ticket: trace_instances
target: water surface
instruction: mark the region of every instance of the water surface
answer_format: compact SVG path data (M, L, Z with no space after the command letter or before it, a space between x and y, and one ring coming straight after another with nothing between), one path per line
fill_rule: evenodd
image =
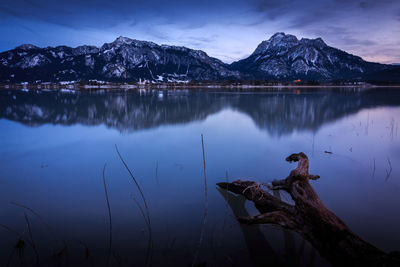
M154 266L190 266L198 249L197 264L205 263L209 266L261 266L276 259L289 265L310 266L330 265L314 249L297 234L271 226L244 226L235 221L235 215L258 214L254 207L242 198L217 190L215 184L226 179L244 179L266 182L286 177L294 166L284 161L285 157L294 152L305 152L310 158L310 172L322 177L311 183L326 205L340 217L356 233L382 250L389 251L400 249L400 168L400 138L398 131L400 112L400 90L379 88L366 90L356 89L303 89L226 91L196 90L151 90L103 92L0 91L0 223L28 235L24 213L28 215L36 245L43 263L58 261L78 266L105 263L108 246L108 217L102 178L103 165L107 164L105 174L107 182L113 222L112 265L143 265L148 245L148 234L145 222L132 197L140 200L140 194L116 153L116 145L141 186L149 206L154 244L152 262ZM1 228L0 251L0 265L7 264L18 236ZM199 243L205 204L201 134L204 134L208 198L208 210L203 241ZM51 228L56 240L38 217L10 202L20 203L34 209ZM33 250L26 246L23 262L34 262ZM16 252L10 261L16 264L20 261ZM54 251L64 251L53 258ZM281 198L291 201L283 193ZM90 252L87 259L85 250Z

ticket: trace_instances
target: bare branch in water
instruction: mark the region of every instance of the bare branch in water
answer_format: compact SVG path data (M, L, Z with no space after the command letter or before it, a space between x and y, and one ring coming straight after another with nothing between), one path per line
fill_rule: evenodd
M24 215L26 222L29 235L30 240L36 257L36 262L37 266L40 266L40 259L38 251L35 243L33 237L30 224L28 217L26 213L24 213Z
M140 193L142 199L145 206L145 209L147 214L147 218L150 224L150 219L148 206L143 192L135 177L133 175L131 171L125 162L123 158L118 149L117 145L115 145L116 150L119 157L124 166L130 175Z
M35 211L31 208L27 206L14 202L10 202L10 204L23 208L31 212L31 213L37 217L42 224L47 230L50 234L54 240L57 246L59 245L58 239L57 238L53 230L52 229L40 215Z
M385 181L387 181L389 178L392 172L392 166L389 156L387 159L389 167L389 170L386 170L386 174L387 173Z
M374 156L373 161L373 168L372 177L376 176L375 175L376 167L376 161Z
M203 162L204 182L204 190L205 204L204 213L202 221L202 225L199 242L198 246L196 250L192 264L192 267L195 266L201 245L203 240L207 218L208 204L207 182L206 171L206 163L205 156L204 145L203 134L201 134L202 151L203 157Z
M148 206L143 192L138 182L129 168L123 158L118 149L117 145L115 143L115 147L118 155L125 168L128 172L135 184L140 194L145 207L146 215L147 219L147 223L148 223L150 228L151 228L150 215ZM149 231L150 238L151 240L151 244L153 244L152 231ZM149 258L151 259L151 254ZM151 265L151 262L148 263Z
M24 236L25 232L21 233L5 225L1 224L0 223L0 227L6 230L11 233L15 234L19 237L16 239L18 239L17 243L14 247L14 248L9 257L9 258L8 262L6 266L10 266L15 250L18 249L19 255L19 257L21 261L21 266L22 264L23 250L25 246L25 240L32 248L32 244L29 239Z
M25 232L21 233L3 224L0 224L0 227L6 230L11 233L16 234L18 236L18 240L21 240L26 241L32 248L32 244L29 238L28 238L24 236Z
M85 253L84 253L86 261L87 260L90 258L90 254L91 256L90 250L86 243L81 240L76 241L85 249ZM93 266L93 262L91 262L92 267Z
M156 164L155 176L157 184L159 183L158 176L158 161L157 159Z
M106 266L109 266L110 259L111 255L112 247L112 218L110 205L108 193L107 189L105 176L106 164L104 164L102 175L104 188L105 192L105 196L107 205L109 221L109 244L108 253L107 257Z
M152 231L150 223L148 220L142 207L136 198L132 195L132 198L138 207L145 221L146 225L148 229L149 234L148 245L146 255L145 267L146 266L151 263L152 251L153 246Z

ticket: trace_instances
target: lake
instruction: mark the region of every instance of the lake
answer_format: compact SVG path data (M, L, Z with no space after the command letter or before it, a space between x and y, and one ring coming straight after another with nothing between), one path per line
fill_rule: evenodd
M36 255L28 243L24 249L14 249L20 235L31 236L42 265L59 262L61 266L96 266L105 264L109 249L109 219L102 174L105 163L105 176L112 218L112 251L109 262L111 266L144 265L148 254L153 266L264 266L274 257L291 266L330 266L329 262L296 233L269 225L250 226L239 224L235 216L258 214L252 203L216 187L217 182L248 179L263 183L285 178L295 166L283 160L292 153L303 151L310 158L310 173L317 174L322 178L310 182L325 205L340 217L355 233L386 252L400 249L400 135L398 127L400 120L400 90L387 88L364 89L356 88L316 88L254 89L241 90L228 89L188 90L72 91L0 90L0 235L0 265L34 264ZM148 242L149 234L146 212L140 193L117 153L116 146L140 186L147 203L151 226L152 242ZM203 134L207 185L207 206L205 199L201 134ZM289 195L281 194L282 199L290 202ZM144 217L135 200L142 206Z

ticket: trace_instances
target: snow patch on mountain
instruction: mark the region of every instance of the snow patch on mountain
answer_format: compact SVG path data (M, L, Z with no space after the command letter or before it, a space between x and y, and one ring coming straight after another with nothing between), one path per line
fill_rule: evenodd
M32 68L51 62L48 58L41 54L37 54L31 56L23 57L21 61L15 65L23 69Z

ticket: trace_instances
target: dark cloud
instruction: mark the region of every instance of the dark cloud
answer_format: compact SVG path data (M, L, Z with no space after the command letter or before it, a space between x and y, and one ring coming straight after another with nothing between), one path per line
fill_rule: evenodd
M353 16L355 21L360 16L364 15L363 10L368 9L374 9L374 14L382 16L382 19L390 19L392 16L393 8L400 8L400 1L396 0L367 0L363 1L355 0L284 0L280 1L276 0L255 0L253 4L253 11L264 14L264 19L276 20L278 19L292 21L292 27L304 27L308 25L334 19L338 21L350 16Z
M366 0L362 1L356 0L227 0L204 0L200 1L190 0L170 0L166 2L162 0L84 0L13 0L0 3L0 22L11 16L16 18L55 24L78 29L82 27L101 29L105 27L113 27L123 23L135 25L139 22L148 22L154 20L162 19L163 23L183 23L189 27L202 27L206 22L223 21L228 16L233 16L244 10L248 10L247 17L237 17L236 23L256 26L266 21L277 21L286 20L291 22L291 27L302 27L322 21L335 18L340 19L346 16L358 16L361 10L373 8L379 13L387 6L399 7L399 0Z
M367 7L367 3L365 2L360 2L360 7L362 8L366 8Z
M285 14L294 5L296 1L294 0L256 0L254 4L254 10L257 12L262 12L267 14L267 15L270 19L274 19L280 15Z
M330 36L334 38L327 38L330 39L335 39L337 43L339 43L345 46L369 46L378 45L379 43L375 40L365 39L369 37L368 36L364 36L360 38L360 37L361 36L357 35L357 32L347 27L331 26L326 26L319 30L312 31L313 36L314 35L321 36Z
M32 34L39 35L40 37L40 32L39 32L35 30L30 27L23 24L22 24L18 25L18 26L32 33Z
M6 49L13 45L23 42L32 42L36 41L40 44L53 41L62 44L76 44L82 41L82 36L94 36L99 44L121 35L127 35L134 38L143 38L158 42L192 46L198 49L204 47L216 55L222 55L225 60L250 53L261 40L268 38L264 35L280 31L294 33L301 37L320 37L344 49L352 48L353 52L366 51L371 47L378 47L378 42L390 50L400 38L400 0L201 0L131 0L6 0L0 2L0 33L6 33L7 39L0 43L0 49ZM40 38L35 39L35 33L43 34ZM77 40L68 39L75 34ZM242 42L242 51L238 46ZM374 54L369 49L368 54ZM91 41L94 37L88 37Z
M98 28L111 27L129 21L146 21L152 18L162 18L166 20L176 21L180 21L189 17L189 20L199 20L202 11L207 15L206 11L217 14L226 3L223 1L210 1L212 0L195 1L173 0L166 2L162 0L153 0L149 1L139 0L115 0L111 1L107 0L87 0L83 1L73 0L39 0L35 1L29 0L14 0L0 3L0 14L4 15L0 18L0 22L6 16L12 16L17 18L45 22L74 28L81 27L87 27Z

